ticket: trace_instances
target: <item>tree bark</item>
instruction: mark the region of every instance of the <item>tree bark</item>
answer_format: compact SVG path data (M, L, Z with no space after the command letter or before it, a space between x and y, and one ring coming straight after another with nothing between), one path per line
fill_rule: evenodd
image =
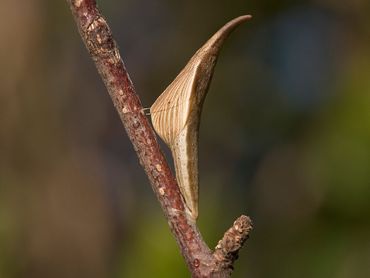
M193 277L230 277L233 267L233 262L237 259L238 252L247 238L252 227L251 220L246 216L240 216L226 233L213 253L204 241L194 221L191 220L185 210L185 206L175 178L171 172L157 141L153 129L144 113L143 108L122 60L117 45L112 36L109 26L97 7L95 0L67 0L70 7L82 39L105 85L136 152L140 162L148 177L151 185L163 210L172 232L180 248L182 254Z

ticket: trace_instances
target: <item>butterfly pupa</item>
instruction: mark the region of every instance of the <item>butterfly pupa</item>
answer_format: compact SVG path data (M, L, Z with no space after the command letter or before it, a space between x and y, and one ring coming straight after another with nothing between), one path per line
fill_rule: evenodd
M249 14L234 19L227 23L212 36L195 54L179 74L174 80L157 99L151 107L150 112L154 129L171 150L175 166L176 178L189 213L193 220L196 220L198 216L198 137L201 113L204 100L207 93L219 52L225 40L236 27L243 22L251 18Z

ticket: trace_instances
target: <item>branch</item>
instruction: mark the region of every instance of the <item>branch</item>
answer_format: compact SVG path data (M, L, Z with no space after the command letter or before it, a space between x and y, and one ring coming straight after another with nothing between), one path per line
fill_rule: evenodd
M99 11L95 0L67 0L72 12L82 39L93 60L102 79L138 156L139 160L147 175L154 191L160 203L169 224L171 230L180 248L182 254L193 277L229 277L232 269L232 264L236 258L238 252L251 230L251 223L248 217L242 215L225 234L224 238L220 242L214 254L203 240L195 222L191 220L186 212L184 203L176 181L161 151L153 130L148 120L144 114L142 105L120 56L118 48L107 23Z

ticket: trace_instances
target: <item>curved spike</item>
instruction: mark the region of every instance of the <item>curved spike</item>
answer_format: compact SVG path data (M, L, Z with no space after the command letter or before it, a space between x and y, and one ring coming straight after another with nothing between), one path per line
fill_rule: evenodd
M230 21L223 26L198 50L196 54L200 55L198 54L204 53L206 54L210 52L213 47L214 54L217 55L226 39L227 39L232 32L242 23L252 18L252 16L250 15L244 15L236 18Z
M217 57L222 45L231 32L241 23L251 18L249 14L234 19L227 23L212 36L195 54L175 79L158 98L154 103L150 109L152 121L155 130L165 143L170 147L174 161L177 180L182 194L191 217L196 220L198 213L198 138L200 119L203 103L209 87Z

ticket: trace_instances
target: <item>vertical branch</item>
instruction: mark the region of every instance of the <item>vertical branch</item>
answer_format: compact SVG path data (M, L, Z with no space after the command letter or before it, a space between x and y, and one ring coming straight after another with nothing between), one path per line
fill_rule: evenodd
M106 87L136 152L140 162L146 173L153 189L160 203L172 231L193 277L209 277L217 273L226 273L225 269L229 267L221 263L223 254L215 256L205 243L202 238L195 223L189 219L176 181L161 151L152 128L143 112L143 108L122 60L116 43L113 38L108 24L97 8L95 0L66 0L69 4L82 39ZM249 230L242 232L248 234Z

